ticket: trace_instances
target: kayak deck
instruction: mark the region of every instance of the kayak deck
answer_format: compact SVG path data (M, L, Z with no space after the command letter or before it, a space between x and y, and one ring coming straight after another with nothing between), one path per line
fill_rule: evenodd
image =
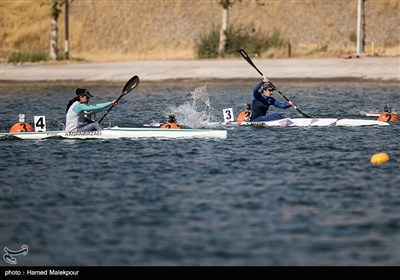
M374 120L354 119L328 118L287 118L283 119L263 122L236 122L220 123L221 125L254 126L273 126L294 127L323 126L321 127L338 126L345 126L349 127L364 126L386 126L390 125L386 122Z
M28 139L35 140L60 137L60 138L73 139L108 139L131 138L216 138L227 139L227 130L201 129L171 129L149 128L129 128L111 127L113 128L108 128L101 131L79 132L52 131L40 132L31 132L9 133L0 133L0 138L9 137L16 137L20 139Z

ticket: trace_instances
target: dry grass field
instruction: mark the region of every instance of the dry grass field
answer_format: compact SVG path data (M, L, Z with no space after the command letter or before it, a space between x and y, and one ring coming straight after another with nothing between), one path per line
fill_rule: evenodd
M96 61L149 60L178 59L196 59L194 46L200 35L210 32L214 28L219 29L221 22L221 7L216 0L70 0L69 23L70 58L75 60ZM230 25L247 27L249 31L262 30L267 33L277 30L285 40L292 44L292 57L323 57L354 53L357 18L357 0L243 0L234 3L230 10ZM50 38L50 8L51 0L0 0L1 19L1 61L6 61L9 54L13 52L30 52L34 51L49 52ZM366 53L371 53L370 45L375 42L377 55L385 56L400 55L400 0L367 0L365 4ZM65 33L64 20L65 13L63 9L58 21L60 55L63 54ZM260 55L265 58L282 57L288 56L286 50L275 50Z

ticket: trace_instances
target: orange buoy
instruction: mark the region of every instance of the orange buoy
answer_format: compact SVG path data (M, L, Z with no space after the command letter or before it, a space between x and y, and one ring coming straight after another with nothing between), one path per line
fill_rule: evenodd
M176 116L174 114L170 114L167 116L167 120L166 123L160 126L161 129L181 129L181 126L176 123Z
M389 122L393 122L398 121L398 118L396 114L391 112L385 112L383 113L379 116L377 120L380 121Z
M245 110L240 113L239 114L237 117L236 121L239 122L248 121L250 120L251 110L251 104L247 103L246 105L245 103Z
M164 129L181 129L181 126L175 123L167 123L165 124L164 124L159 128Z
M377 153L372 156L370 160L372 164L382 164L386 163L389 159L389 155L385 153Z
M14 124L10 129L9 133L26 132L33 132L34 130L32 126L28 123L23 122L19 122L15 124Z
M249 119L250 117L250 115L251 111L249 110L245 110L247 111L242 111L238 116L236 120L238 122L242 122Z

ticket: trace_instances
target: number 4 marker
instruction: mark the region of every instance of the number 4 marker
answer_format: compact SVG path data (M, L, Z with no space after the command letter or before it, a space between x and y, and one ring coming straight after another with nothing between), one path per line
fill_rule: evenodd
M42 132L46 131L46 129L45 116L34 116L34 126L35 132Z

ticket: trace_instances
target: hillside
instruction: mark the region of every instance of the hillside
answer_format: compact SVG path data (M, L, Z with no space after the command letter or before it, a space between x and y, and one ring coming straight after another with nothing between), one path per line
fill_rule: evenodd
M209 32L214 28L219 29L221 18L221 8L217 0L157 0L97 0L70 0L69 23L70 57L75 60L102 61L177 59L196 59L194 45L200 35ZM292 44L292 57L310 57L333 56L345 53L354 53L357 15L357 0L340 0L332 1L318 0L287 1L271 0L267 1L243 0L234 4L230 10L230 24L247 28L271 33L275 30L279 31L282 37ZM34 51L49 52L50 24L50 0L26 0L22 1L0 0L1 18L1 60L6 61L7 56L13 52L27 52ZM375 42L378 55L400 55L400 0L368 0L365 4L366 53L370 52L370 44ZM64 9L58 19L60 55L64 53ZM262 54L262 57L285 57L286 51Z

